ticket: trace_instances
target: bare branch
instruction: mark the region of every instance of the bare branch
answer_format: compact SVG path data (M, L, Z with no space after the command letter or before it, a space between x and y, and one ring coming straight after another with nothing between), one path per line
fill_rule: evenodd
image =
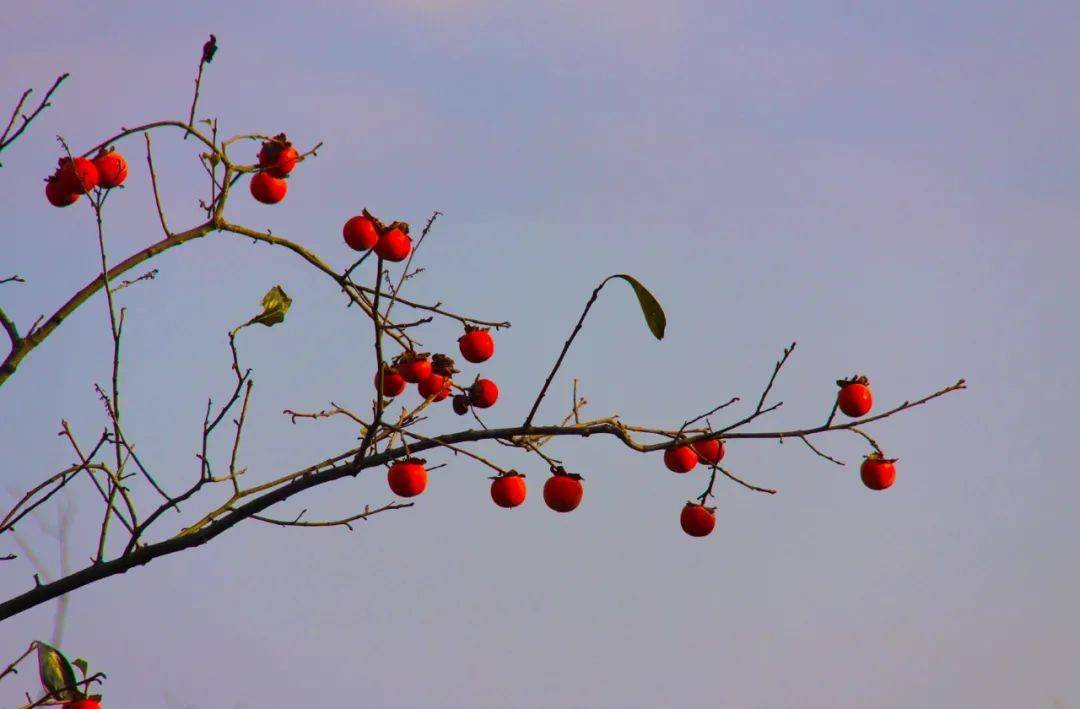
M406 279L409 278L409 268L417 252L422 245L435 221L442 213L438 211L434 211L428 220L419 238L411 250L406 261L400 278L396 287L391 287L391 297L386 307L384 316L388 322L394 305L397 301L397 297Z
M196 108L199 96L201 82L204 66L212 61L217 49L216 38L214 34L210 34L209 40L204 44L199 64L195 81L195 88L189 115L188 124L193 125L195 121L195 116ZM187 139L188 134L185 134L184 140Z
M36 649L37 645L36 641L30 643L29 647L17 658L6 667L0 674L0 680L10 674L18 674L17 666Z
M2 151L19 138L29 124L46 108L51 106L49 100L61 83L69 77L68 72L58 76L36 109L29 115L23 115L21 125L12 133L13 127L27 98L32 94L32 89L27 89L19 99L4 130L0 135L0 151Z
M43 584L0 604L0 621L75 589L145 564L156 558L205 544L242 521L306 490L347 477L354 477L366 469L381 466L407 453L404 446L362 456L353 450L245 492L254 494L256 490L261 493L241 505L224 507L220 513L172 538L136 548L131 544L120 557L89 566L48 584ZM520 436L576 436L611 435L632 449L642 452L667 448L671 442L649 445L636 443L615 419L564 426L539 426L478 430L472 429L422 440L410 446L413 454L450 444L496 439L513 442ZM876 416L846 424L780 432L736 432L726 435L725 439L775 439L808 436L827 431L844 430L905 411L965 387L964 380L913 402L907 402ZM722 470L725 475L749 488L772 494L769 489L751 485ZM716 433L704 433L690 441L714 437ZM163 508L159 508L138 530L143 529Z
M773 372L765 389L762 393L755 411L760 413L767 397L781 369L796 347L797 342L792 342L792 344L784 350L781 358L776 364Z
M150 174L153 194L159 219L165 238L170 238L172 235L168 228L164 212L161 201L158 185L156 171L153 163L150 132L146 132L144 135L145 140L147 161Z
M756 491L769 494L776 494L777 490L773 489L760 487L747 482L734 475L721 466L717 465L716 468L718 470L724 475L730 479L747 488Z
M159 273L158 269L155 268L133 279L127 279L123 281L112 290L114 294L119 291L124 289L139 282L145 281L154 280Z
M764 407L764 403L781 369L788 359L797 345L794 341L789 347L785 348L781 359L775 364L774 369L767 384L760 397L754 412L739 421L720 430L719 433L723 434L738 428L754 420L760 416L775 410L782 406L783 402L778 402L770 407Z
M377 508L373 509L366 505L363 512L341 519L322 521L304 521L300 519L308 510L303 510L292 520L283 520L252 514L251 518L259 521L284 527L322 528L344 526L350 531L354 531L351 523L357 521L363 521L376 514L387 511L412 507L415 503L400 503L392 502Z
M680 427L680 432L684 431L694 424L739 401L739 397L735 396L729 400L698 416L688 420Z
M75 294L39 327L35 327L23 337L0 364L0 387L14 373L22 360L48 337L70 315L102 287L105 280L99 275ZM108 270L108 280L112 280L138 265L162 252L192 240L203 237L214 230L213 222L207 222L158 242L137 252Z
M566 341L552 369L544 383L532 407L523 424L523 428L529 428L543 398L566 355L573 341L582 328L584 321L602 289L614 276L608 276L593 291L580 317L570 335Z
M252 380L248 379L245 391L244 398L239 419L235 421L236 431L230 458L229 471L229 475L233 485L235 493L239 494L240 490L237 478L238 474L236 470L236 461L244 423L246 419L249 401L253 384Z
M838 465L843 466L845 465L845 463L826 454L814 446L806 436L804 435L798 437L814 452L814 453L823 458Z

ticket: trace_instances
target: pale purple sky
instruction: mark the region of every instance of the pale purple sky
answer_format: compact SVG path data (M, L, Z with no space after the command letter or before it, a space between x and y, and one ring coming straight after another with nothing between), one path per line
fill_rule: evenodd
M838 376L866 371L882 407L968 377L970 390L871 428L900 463L898 483L885 494L866 491L856 470L865 447L852 435L832 434L819 443L850 465L836 468L796 443L732 443L727 457L734 472L782 491L773 498L719 483L717 531L697 541L678 530L678 508L704 486L700 471L681 477L609 440L558 441L552 449L586 477L586 499L574 515L554 515L539 500L545 470L494 445L482 450L529 473L530 500L512 513L490 504L485 471L459 458L437 472L415 509L378 516L353 533L243 525L210 544L74 593L64 649L108 673L105 707L789 707L1080 707L1080 520L1075 455L1080 199L1080 7L1070 2L828 3L386 1L311 3L23 4L6 10L0 62L0 106L70 70L53 108L2 159L0 277L19 272L29 283L0 286L0 302L25 327L95 275L96 246L89 209L52 210L40 194L62 133L80 152L124 125L187 115L198 47L214 31L222 47L206 74L199 115L219 117L223 132L285 132L302 145L326 141L320 157L297 168L285 203L269 209L237 193L231 218L299 240L339 267L349 262L339 225L362 208L421 223L434 208L446 212L424 250L412 295L512 323L484 371L503 390L489 423L519 423L593 285L612 272L634 273L655 292L670 316L667 339L651 340L625 286L604 292L540 415L548 421L563 417L575 375L594 415L669 427L736 394L754 401L784 345L800 343L775 392L786 404L761 427L786 428L818 422L827 413ZM124 369L129 436L173 490L192 480L204 401L230 387L225 331L252 315L263 292L279 282L296 300L284 326L243 332L239 350L257 379L242 457L252 479L267 479L350 447L356 432L339 422L291 426L281 409L320 409L331 400L366 408L373 364L368 332L335 291L288 254L221 235L197 241L158 259L159 277L120 294L127 311ZM25 489L73 459L56 434L63 417L87 441L105 424L91 384L106 381L111 360L103 300L95 297L0 389L3 495ZM121 145L131 160L130 188L110 198L108 242L115 259L159 237L139 138ZM162 134L154 146L171 225L194 225L202 182L193 145ZM375 472L305 494L276 512L332 516L390 500L383 474ZM0 660L51 634L51 606L2 623ZM85 563L99 519L88 489L76 489L76 562ZM29 588L31 568L21 560L2 567L0 597ZM33 679L30 671L0 685L0 706L15 706ZM451 350L458 329L439 323L422 338L432 349ZM429 432L466 426L444 407L426 425ZM49 542L29 523L21 529L56 564Z

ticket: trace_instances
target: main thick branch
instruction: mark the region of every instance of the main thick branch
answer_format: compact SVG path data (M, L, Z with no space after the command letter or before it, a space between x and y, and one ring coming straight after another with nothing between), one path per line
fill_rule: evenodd
M12 342L11 350L0 365L0 387L14 373L23 359L49 336L70 315L104 286L105 278L99 275L77 292L52 315L25 335ZM167 250L191 240L203 237L215 229L212 222L207 222L193 228L157 242L125 259L108 270L108 280L113 280L140 264Z
M237 507L194 531L134 549L115 559L95 564L50 583L44 584L0 604L0 621L94 582L122 573L160 557L205 544L240 522L304 491L346 477L353 477L366 469L383 465L407 454L404 446L341 463L296 477ZM620 422L610 419L573 425L529 426L481 430L471 429L411 443L407 453L413 455L423 451L455 444L488 440L513 441L523 436L534 437L611 435L638 452L658 451L676 444L672 441L643 445L634 440ZM964 387L964 380L915 401L907 402L875 416L842 424L776 432L725 432L724 439L774 439L795 438L852 428L917 406ZM702 434L686 440L701 440L717 434Z

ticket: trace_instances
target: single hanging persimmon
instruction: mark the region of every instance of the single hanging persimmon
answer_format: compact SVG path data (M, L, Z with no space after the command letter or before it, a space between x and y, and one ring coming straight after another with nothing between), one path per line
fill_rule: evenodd
M71 192L82 194L87 193L99 185L100 175L97 168L91 160L81 157L61 158L59 162L60 167L59 178L62 182L65 189Z
M288 190L288 184L286 180L275 177L266 172L259 172L252 177L250 185L251 194L256 200L264 204L275 204L283 200Z
M74 203L80 199L81 193L70 190L60 178L58 174L53 175L46 180L45 194L49 203L56 207L65 207Z
M493 478L490 490L491 497L498 506L505 508L517 507L523 503L527 495L527 488L524 476L514 470L509 473Z
M418 384L418 390L421 396L425 399L430 399L434 402L439 402L444 400L451 395L452 382L449 378L439 374L432 374Z
M568 473L561 468L557 468L544 484L543 495L546 505L554 511L562 513L570 512L578 507L583 497L583 488L581 475Z
M395 223L378 236L378 240L374 248L376 253L385 260L393 262L399 262L405 260L412 251L412 241L405 229Z
M100 696L96 695L91 697L86 697L74 700L63 704L63 709L101 709Z
M466 326L465 334L459 338L459 348L462 355L466 360L472 363L481 363L491 358L494 352L494 341L488 329Z
M428 474L424 466L425 460L416 458L407 458L393 464L388 471L388 483L392 491L400 497L414 497L420 494L426 489Z
M385 367L382 371L382 393L384 397L393 398L401 394L406 389L406 381L396 369L392 367ZM380 379L379 372L376 372L374 382L377 392L379 387Z
M409 383L418 383L430 376L433 372L432 362L427 353L419 354L411 351L407 351L395 359L395 367L405 381Z
M838 406L845 415L855 418L863 416L871 410L873 399L868 378L860 374L850 379L836 381L840 388L837 399Z
M701 504L690 501L684 507L680 515L680 525L685 533L694 537L704 537L712 532L716 524L715 508L706 507Z
M492 380L480 378L476 381L469 390L468 394L470 403L477 408L483 409L488 408L498 400L499 392L497 385Z
M128 175L128 167L127 162L123 155L112 148L107 149L102 148L92 162L99 172L99 186L104 189L110 189L120 186L126 179Z
M718 463L723 459L726 452L724 442L720 439L708 439L693 443L692 447L697 454L701 462L706 465L713 465Z
M688 445L680 445L666 449L664 453L664 462L667 468L673 472L678 473L686 473L693 469L698 464L698 455L692 447Z
M862 481L867 488L877 491L885 490L893 485L896 479L896 471L895 464L897 459L888 459L879 453L874 453L867 456L860 467L860 473Z
M299 154L283 133L263 143L258 154L259 165L269 174L278 178L282 178L292 172L299 160Z
M343 227L343 234L344 240L349 247L357 251L367 251L375 247L379 238L377 226L373 220L363 215L357 215L346 221Z

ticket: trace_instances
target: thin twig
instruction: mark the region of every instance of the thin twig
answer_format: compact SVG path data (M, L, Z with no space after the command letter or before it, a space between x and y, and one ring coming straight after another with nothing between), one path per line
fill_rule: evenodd
M884 452L876 440L855 426L850 426L848 430L860 436L870 443L874 450L879 455L884 456Z
M8 665L0 674L0 680L10 674L18 674L17 665L18 665L37 648L37 641L32 641L26 651Z
M155 279L159 272L157 268L155 268L133 279L125 279L112 290L114 294L119 291L131 286L139 282L153 280Z
M386 369L382 346L383 327L380 312L380 292L376 290L370 313L374 329L374 344L377 376L376 385L376 397L372 424L364 434L357 458L362 458L375 440L382 417L385 399L384 394L384 383ZM380 284L383 272L383 257L378 254L375 280L376 288Z
M132 530L137 522L133 517L131 521L125 519L120 510L116 508L114 498L110 499L109 495L93 474L94 469L101 470L112 484L120 485L118 476L114 477L114 473L106 465L95 465L91 463L94 456L109 439L107 430L89 456L83 453L67 421L62 421L62 435L68 439L76 453L82 465L107 506L111 506L117 517L128 530ZM134 515L134 509L129 497L125 494L124 498L129 507L129 513Z
M145 140L147 161L150 174L152 187L156 208L161 226L164 234L167 239L173 236L168 227L164 211L162 205L159 190L156 172L153 164L150 133L146 132L144 135Z
M244 423L246 418L253 382L250 378L247 382L244 398L239 419L234 422L236 427L236 432L232 448L229 467L229 475L234 488L234 492L238 494L240 490L237 478L236 463L237 455Z
M710 466L710 478L707 486L704 492L697 497L700 505L705 505L708 499L715 496L713 491L715 483L718 466L714 464Z
M199 64L195 81L195 89L189 115L188 125L193 125L195 121L195 117L196 107L199 96L202 75L204 66L212 61L217 49L216 38L214 34L210 34L209 40L204 44ZM183 140L187 139L188 134L186 133Z
M688 420L679 428L680 432L684 431L695 423L739 401L739 397L735 396L726 402L721 404L698 416Z
M608 276L594 290L586 304L582 314L564 345L551 371L546 379L523 424L523 428L527 430L530 426L542 400L565 357L573 341L582 328L584 321L602 289L614 276Z
M28 116L22 116L22 123L14 133L10 133L22 107L33 90L29 88L24 92L13 110L7 125L0 137L0 152L20 137L28 125L46 108L50 106L49 100L61 83L69 77L68 72L58 76L51 87L46 93L38 107Z
M342 526L346 527L349 531L353 531L352 522L365 520L376 514L386 511L411 507L416 503L402 503L392 502L372 510L369 506L365 506L363 512L341 519L322 521L301 521L301 517L306 513L306 509L302 510L293 520L284 520L257 515L251 515L252 519L278 526L287 527L322 528Z
M115 456L115 481L110 477L109 497L101 526L97 554L98 561L102 561L104 557L107 534L113 510L113 503L123 476L122 436L120 428L121 417L119 375L120 347L125 309L121 309L118 317L115 307L112 288L108 278L109 271L105 243L102 212L102 201L93 201L97 230L102 278L106 295L113 348L112 369L112 389L109 411L112 418ZM133 506L130 510L132 517L132 525L137 525Z
M844 462L830 456L815 447L805 435L802 435L798 437L815 453L819 456L840 466L845 466Z
M754 485L737 477L721 466L717 465L716 469L730 479L747 488L756 491L769 494L776 494L777 490L769 488L765 488Z
M794 341L790 346L784 349L782 357L777 362L768 382L759 399L754 411L746 417L720 430L718 433L723 434L738 428L754 420L760 416L766 414L779 408L783 405L782 401L765 408L764 403L781 369L788 359L797 345Z
M419 238L411 250L407 259L397 286L391 289L391 297L386 307L384 316L388 322L394 305L397 301L397 296L401 289L405 281L409 276L409 268L417 252L422 245L431 228L436 220L442 213L435 210L428 220Z
M795 349L797 342L792 342L790 346L784 349L782 357L776 364L773 372L766 387L762 393L755 411L760 413L767 397L781 369Z

